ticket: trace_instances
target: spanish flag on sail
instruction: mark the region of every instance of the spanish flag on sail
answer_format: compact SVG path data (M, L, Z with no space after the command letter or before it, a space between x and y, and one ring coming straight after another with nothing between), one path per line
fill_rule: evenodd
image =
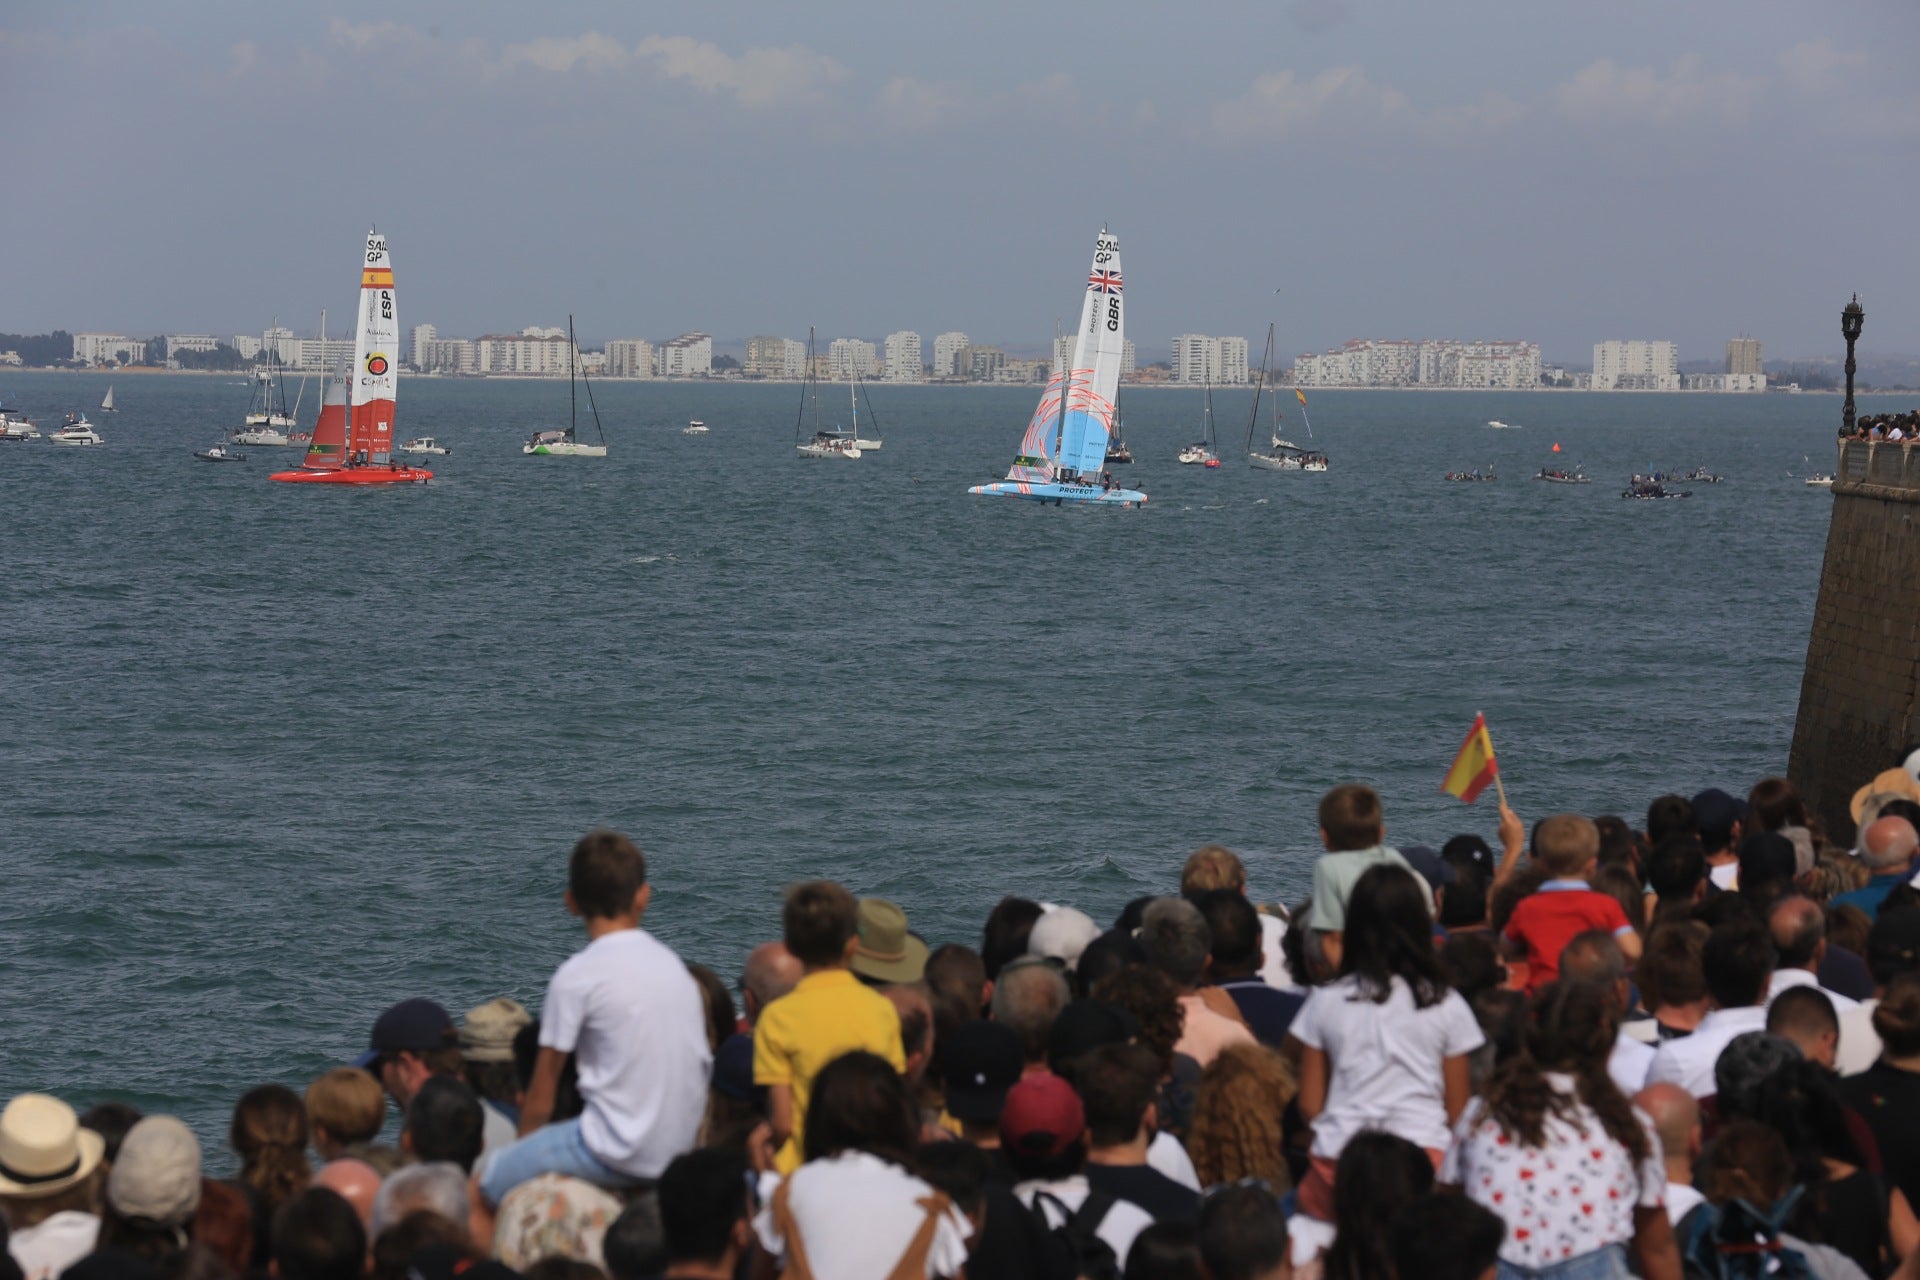
M1302 389L1296 388L1296 396L1300 405L1305 408L1307 400Z
M1442 792L1452 795L1467 803L1473 803L1481 792L1494 781L1498 773L1498 765L1483 715L1477 714L1473 725L1441 787Z

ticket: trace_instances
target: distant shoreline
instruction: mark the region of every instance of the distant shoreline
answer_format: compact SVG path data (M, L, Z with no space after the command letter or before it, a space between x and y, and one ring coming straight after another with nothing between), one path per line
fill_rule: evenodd
M1488 388L1423 386L1308 387L1298 388L1315 396L1350 393L1526 394L1539 393L1616 396L1669 395L1736 399L1777 395L1842 396L1841 389L1803 389L1797 392L1771 388L1762 392L1730 392L1692 389L1595 391L1581 388L1546 387L1524 388ZM57 374L94 377L105 376L226 377L247 381L253 370L173 370L149 366L128 366L109 369L77 369L42 366L0 366L0 380L10 373ZM654 384L677 386L802 386L805 379L739 378L632 378L595 375L592 380L599 383ZM900 388L970 390L988 389L1003 390L1038 389L1045 384L936 381L894 383L865 379L868 389ZM559 376L402 374L402 380L428 379L433 381L481 383L556 382ZM1165 382L1122 382L1122 392L1161 391L1189 392L1204 389L1196 384ZM1920 388L1895 387L1856 390L1856 396L1920 394ZM324 377L321 371L281 371L289 379ZM1251 390L1253 383L1215 385L1219 391ZM1269 390L1294 391L1293 384L1282 382Z

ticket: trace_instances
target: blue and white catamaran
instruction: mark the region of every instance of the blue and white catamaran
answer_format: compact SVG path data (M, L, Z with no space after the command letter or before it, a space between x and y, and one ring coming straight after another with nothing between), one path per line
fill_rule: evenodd
M1117 486L1104 469L1107 445L1114 425L1124 341L1121 265L1116 238L1103 229L1098 236L1078 331L1069 364L1055 371L1026 430L1019 452L1004 481L970 487L969 494L1022 498L1040 502L1136 506L1147 501L1146 493Z

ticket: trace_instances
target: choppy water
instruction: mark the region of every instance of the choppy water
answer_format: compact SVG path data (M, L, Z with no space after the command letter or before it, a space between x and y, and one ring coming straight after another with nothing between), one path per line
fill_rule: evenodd
M1008 891L1072 902L1105 919L1134 894L1171 887L1184 853L1210 839L1242 849L1261 895L1291 894L1307 882L1318 794L1339 779L1372 780L1403 843L1493 825L1435 790L1475 710L1488 714L1515 806L1638 813L1657 791L1749 783L1784 766L1831 498L1788 477L1830 461L1834 398L1329 393L1312 407L1335 471L1320 477L1177 467L1171 457L1199 420L1194 392L1130 393L1126 412L1144 511L1057 510L963 495L1008 462L1035 397L1031 389L872 389L887 448L854 464L793 457L794 387L597 386L613 454L604 460L522 458L519 440L566 413L564 385L409 380L400 425L455 445L432 487L359 493L273 486L264 472L294 453L260 449L246 466L207 466L190 456L241 413L248 392L231 379L122 377L101 450L0 445L0 993L0 1097L31 1086L176 1110L212 1135L246 1085L304 1081L361 1048L372 1016L393 999L427 993L456 1011L503 992L536 1003L550 969L581 940L560 902L569 843L597 822L635 834L657 886L649 925L687 955L732 973L745 946L776 933L780 887L819 874L898 900L932 940L973 939L990 903ZM50 427L69 404L98 404L104 378L0 376L0 392ZM1627 472L1700 462L1729 477L1680 503L1622 502ZM1527 481L1555 441L1597 477L1583 489ZM1248 397L1218 394L1223 436L1239 440ZM1498 485L1448 485L1442 471L1490 463Z

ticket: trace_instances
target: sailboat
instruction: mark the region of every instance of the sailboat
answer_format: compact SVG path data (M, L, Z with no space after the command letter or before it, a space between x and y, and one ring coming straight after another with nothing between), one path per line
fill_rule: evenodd
M599 457L607 457L607 448L589 383L587 391L599 441L598 445L581 442L577 437L577 396L575 355L577 348L574 336L573 317L569 315L568 335L569 339L570 422L568 429L536 432L525 444L522 451L524 455Z
M1203 465L1209 468L1216 468L1220 465L1217 450L1217 433L1215 432L1210 380L1205 384L1203 430L1201 440L1185 447L1179 452L1177 459L1183 465Z
M1051 378L1023 436L1019 451L1004 481L969 487L969 494L1023 498L1040 502L1136 506L1148 500L1144 492L1115 487L1102 468L1115 417L1124 340L1121 263L1116 238L1103 227L1097 239L1073 353Z
M425 482L433 478L432 471L402 464L393 450L396 406L399 339L393 274L386 239L375 230L366 237L353 361L345 372L328 379L311 441L299 469L271 473L277 482L364 485Z
M242 430L234 432L230 438L233 443L269 447L284 447L292 442L285 430L296 425L296 418L289 413L284 401L284 380L277 366L277 340L264 343L265 365L256 371L252 397ZM277 316L272 327L277 329Z
M863 453L880 450L883 444L877 428L877 419L873 413L870 400L868 401L869 415L869 424L876 434L871 438L862 438L859 433L858 412L858 395L864 389L856 374L853 380L854 402L852 408L853 417L851 429L852 447Z
M1106 451L1104 460L1108 465L1121 464L1130 464L1134 461L1124 438L1124 413L1116 394L1116 403L1113 430Z
M115 412L113 384L110 384L100 405L100 410L104 413L111 413Z
M855 434L836 429L831 431L821 429L820 423L814 338L814 329L810 325L808 345L807 370L803 385L799 413L796 422L796 450L799 456L811 458L838 458L857 459L863 455ZM810 438L802 438L809 408L812 412L814 431Z
M1280 471L1323 471L1327 469L1323 456L1300 447L1280 435L1281 414L1277 392L1272 396L1273 418L1270 430L1270 452L1263 452L1255 448L1253 438L1257 423L1260 402L1274 351L1275 327L1270 324L1247 431L1247 454L1249 463L1253 468ZM1303 415L1305 403L1304 396L1296 390L1301 402Z

